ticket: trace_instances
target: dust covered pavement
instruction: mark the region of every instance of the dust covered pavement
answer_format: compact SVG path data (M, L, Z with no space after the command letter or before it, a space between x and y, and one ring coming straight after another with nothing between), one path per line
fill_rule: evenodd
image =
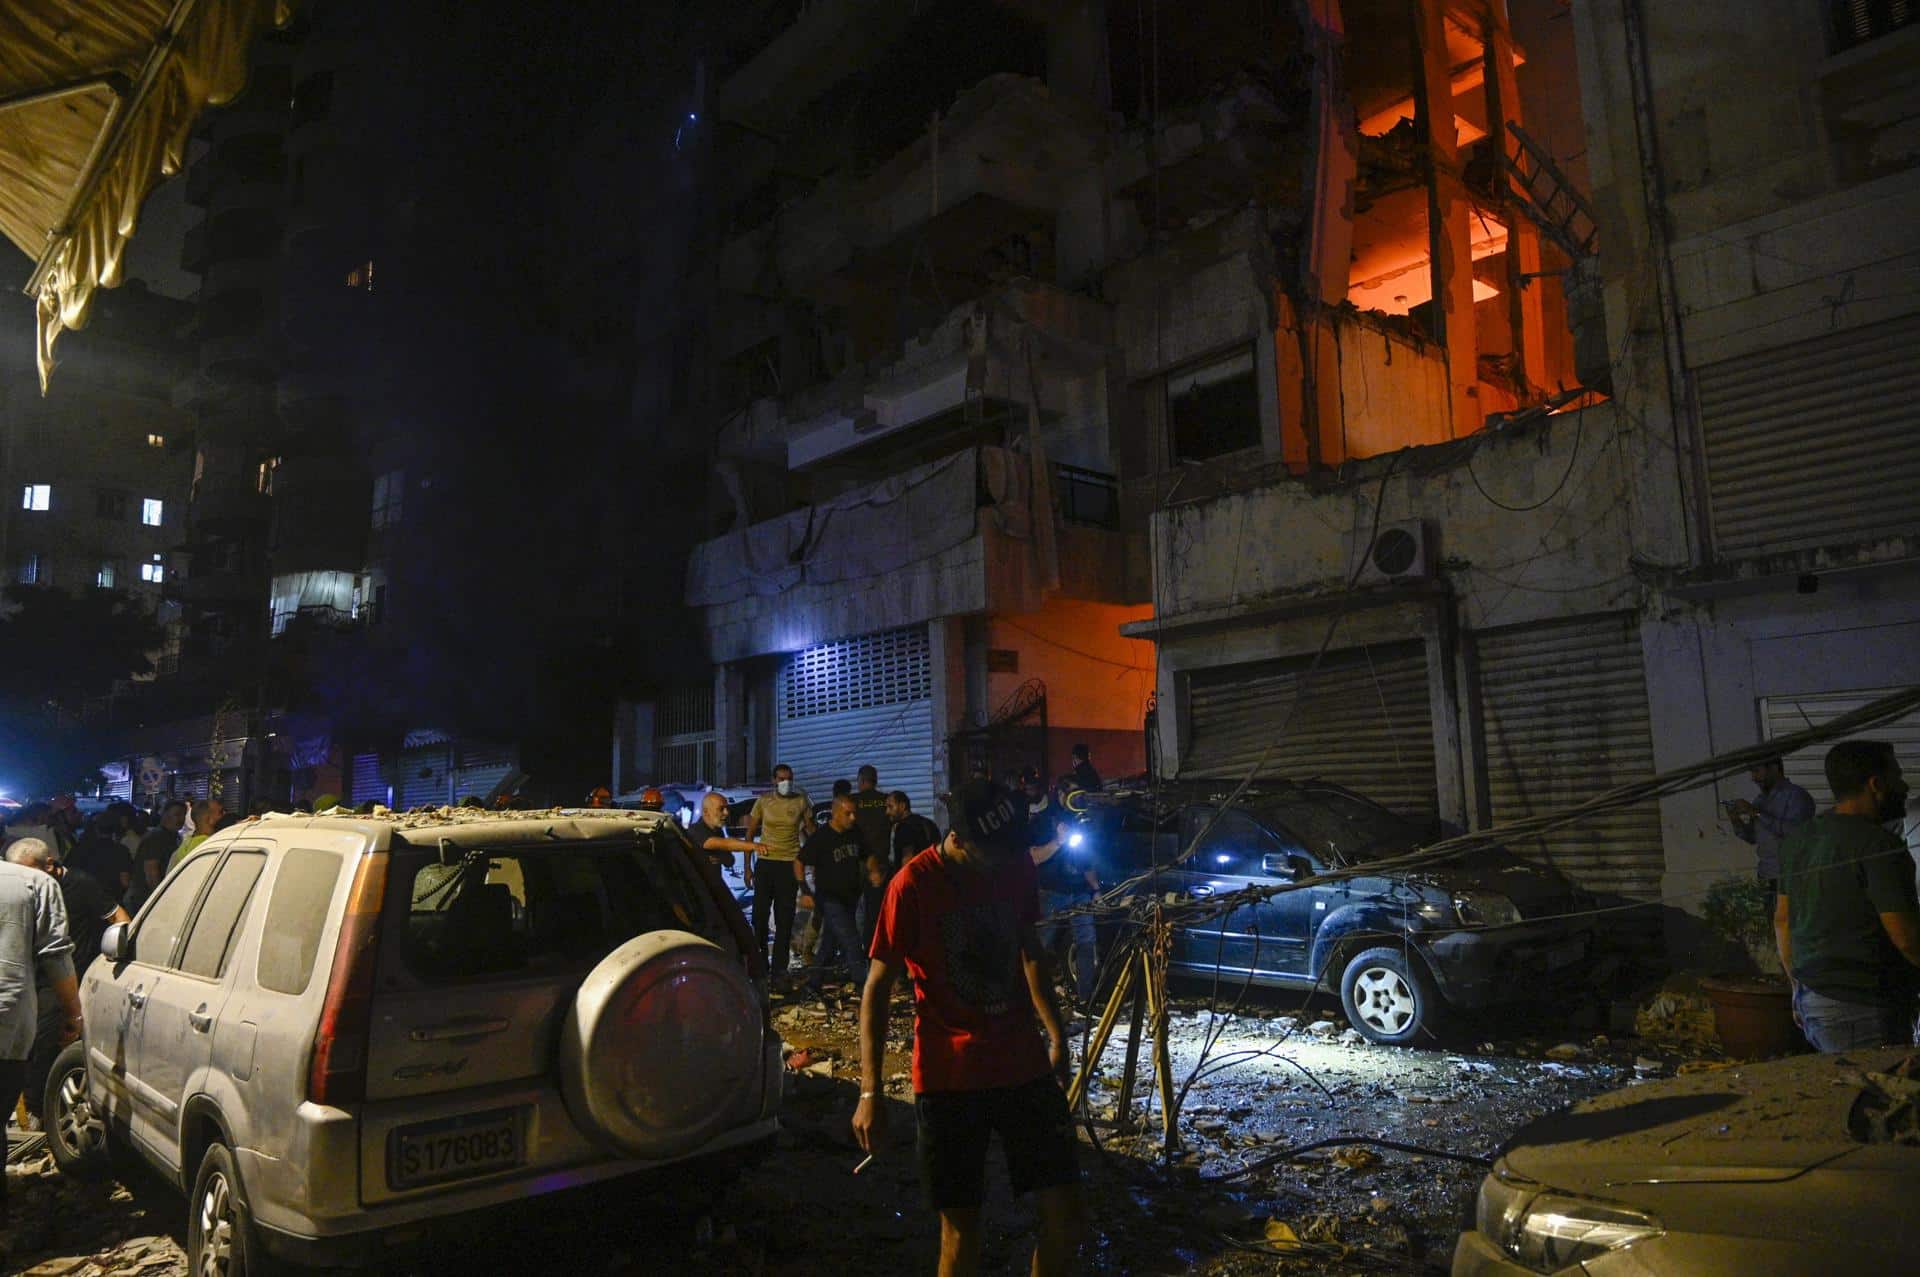
M1093 1232L1086 1270L1114 1274L1346 1271L1371 1257L1401 1272L1445 1271L1461 1217L1482 1174L1478 1166L1364 1146L1309 1151L1233 1180L1213 1180L1283 1150L1337 1136L1366 1136L1484 1157L1523 1122L1636 1078L1671 1071L1682 1058L1634 1040L1558 1036L1510 1019L1472 1036L1465 1051L1373 1047L1325 1011L1295 1018L1300 999L1253 995L1237 1017L1210 1020L1204 1000L1176 999L1169 1031L1176 1085L1192 1074L1212 1027L1220 1030L1181 1111L1182 1154L1169 1171L1162 1160L1157 1100L1134 1103L1145 1130L1125 1135L1113 1127L1126 1024L1122 1023L1088 1098L1100 1147L1082 1141ZM694 1182L600 1188L487 1221L427 1250L392 1258L384 1273L469 1274L476 1271L797 1275L830 1272L919 1274L929 1270L938 1226L922 1203L914 1163L908 1049L912 1013L902 994L893 1019L887 1072L893 1146L861 1175L848 1124L857 1096L857 1003L853 997L781 1003L775 1022L795 1054L777 1153L731 1188L714 1194ZM184 1208L178 1195L141 1175L99 1186L65 1182L36 1156L14 1170L17 1235L35 1244L13 1262L38 1277L184 1274ZM1011 1197L997 1153L990 1161L985 1271L1024 1272L1033 1228L1029 1204Z

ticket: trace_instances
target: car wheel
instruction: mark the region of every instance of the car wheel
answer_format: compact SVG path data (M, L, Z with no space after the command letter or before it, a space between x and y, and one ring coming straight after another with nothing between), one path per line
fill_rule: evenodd
M1437 990L1420 957L1383 947L1364 950L1347 964L1341 982L1342 1005L1349 1020L1358 1031L1373 1042L1391 1045L1407 1045L1423 1037L1434 1036L1443 1005Z
M187 1251L190 1277L267 1277L285 1268L274 1262L255 1241L251 1220L231 1151L223 1143L213 1142L204 1153L188 1204Z
M74 1179L91 1180L103 1178L112 1170L112 1151L105 1119L92 1102L87 1089L87 1067L84 1040L72 1042L58 1054L49 1073L42 1104L49 1147L59 1172Z

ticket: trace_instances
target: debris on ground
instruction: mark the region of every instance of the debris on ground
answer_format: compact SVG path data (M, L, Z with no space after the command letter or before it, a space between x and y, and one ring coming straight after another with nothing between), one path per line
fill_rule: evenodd
M1885 1072L1866 1072L1863 1077L1863 1090L1851 1119L1867 1143L1888 1143L1907 1146L1920 1145L1920 1077L1913 1076L1919 1056L1909 1056L1892 1070Z
M1720 1049L1713 1007L1692 976L1676 975L1668 978L1659 991L1641 1007L1635 1018L1636 1033L1643 1039L1700 1055L1719 1055Z

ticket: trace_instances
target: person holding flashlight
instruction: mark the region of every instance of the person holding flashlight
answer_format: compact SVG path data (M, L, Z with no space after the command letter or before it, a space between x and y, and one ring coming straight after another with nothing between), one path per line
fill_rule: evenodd
M1073 996L1077 1010L1084 1010L1094 997L1097 975L1096 930L1092 913L1074 910L1090 902L1100 883L1082 828L1046 787L1037 769L1027 769L1020 778L1029 806L1028 832L1029 853L1036 866L1040 892L1040 941L1051 952L1064 927L1070 940Z

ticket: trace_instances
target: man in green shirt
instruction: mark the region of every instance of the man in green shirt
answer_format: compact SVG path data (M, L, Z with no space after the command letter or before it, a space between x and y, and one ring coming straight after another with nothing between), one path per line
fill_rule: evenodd
M781 763L773 769L774 793L760 795L747 817L747 838L760 842L758 852L745 855L744 881L753 892L752 927L759 944L766 944L768 913L773 912L774 942L770 971L773 982L784 984L791 956L793 924L797 897L804 870L798 859L802 839L816 831L807 794L794 785L792 768Z
M1849 739L1836 745L1826 754L1825 771L1836 801L1833 809L1794 829L1780 845L1781 878L1774 923L1781 960L1793 983L1795 1015L1810 1043L1823 1053L1912 1042L1916 968L1920 968L1920 904L1916 904L1914 864L1902 839L1884 826L1903 817L1909 790L1890 743Z

